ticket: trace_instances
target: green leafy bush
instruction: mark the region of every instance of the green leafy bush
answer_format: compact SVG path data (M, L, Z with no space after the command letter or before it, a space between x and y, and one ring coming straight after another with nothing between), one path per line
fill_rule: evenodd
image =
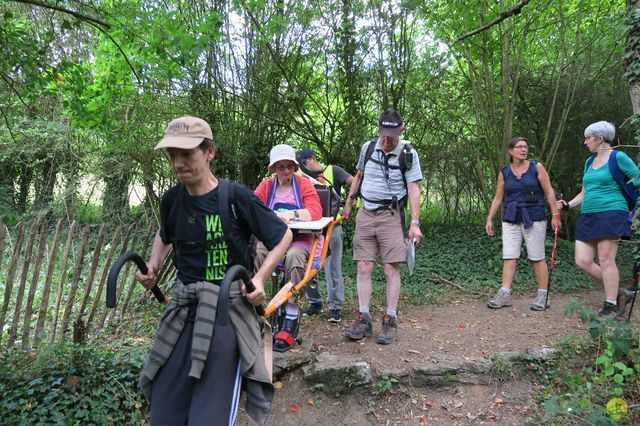
M3 385L3 394L0 400L0 416L5 424L141 424L147 403L138 387L138 375L143 363L142 354L129 350L116 353L109 350L92 347L80 347L69 344L61 343L50 347L41 348L39 353L12 352L3 354L0 364L0 381Z
M622 420L627 424L637 424L640 418L636 402L640 400L640 352L638 344L639 335L635 324L614 321L600 317L594 311L584 308L579 302L573 302L568 309L568 313L577 313L588 326L590 338L586 336L578 342L575 338L560 346L561 357L542 371L542 378L546 383L540 397L546 416L560 422L605 425L613 425Z

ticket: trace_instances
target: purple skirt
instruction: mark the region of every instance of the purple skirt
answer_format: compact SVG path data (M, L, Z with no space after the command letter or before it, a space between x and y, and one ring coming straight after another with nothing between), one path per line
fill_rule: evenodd
M575 240L588 241L599 240L605 238L613 238L630 239L631 235L630 224L628 220L629 212L617 210L600 212L580 214L576 227L575 236Z

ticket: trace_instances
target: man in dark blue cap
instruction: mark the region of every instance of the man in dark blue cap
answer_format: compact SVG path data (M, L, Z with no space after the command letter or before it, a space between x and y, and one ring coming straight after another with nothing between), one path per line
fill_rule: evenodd
M341 264L343 249L343 227L339 225L333 228L330 240L330 255L326 258L324 267L327 286L327 301L329 309L329 321L338 324L341 320L341 312L344 299L344 283ZM302 171L322 183L330 187L340 196L344 184L351 185L353 177L341 167L334 165L326 166L320 163L314 151L306 148L299 151L297 157ZM308 316L320 314L322 310L322 298L317 287L307 286L306 296L310 306L303 313Z
M397 330L397 308L401 288L400 263L407 261L407 244L419 244L423 236L420 227L420 181L423 177L417 153L410 144L403 143L399 137L406 126L399 112L391 109L382 113L378 121L379 136L362 146L355 176L348 199L343 210L344 217L348 219L355 200L359 196L363 202L356 218L356 227L353 240L353 258L357 263L357 282L359 311L353 326L344 333L349 340L358 340L371 335L373 330L369 306L373 291L372 275L378 256L382 259L386 282L387 310L383 317L382 328L375 341L380 344L390 344L396 340ZM408 203L411 217L410 226L406 226L405 210Z

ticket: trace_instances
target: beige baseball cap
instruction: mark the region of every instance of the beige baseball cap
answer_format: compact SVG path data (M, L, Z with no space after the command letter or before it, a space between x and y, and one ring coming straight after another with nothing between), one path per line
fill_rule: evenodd
M156 150L166 148L193 149L199 146L205 138L213 140L212 132L210 127L207 122L199 118L190 116L184 116L173 120L168 125L163 138L154 148Z

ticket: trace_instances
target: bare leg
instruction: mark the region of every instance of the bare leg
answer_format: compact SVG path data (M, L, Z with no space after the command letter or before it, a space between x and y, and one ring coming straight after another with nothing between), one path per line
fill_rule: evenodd
M401 286L400 271L400 263L384 263L384 272L386 277L387 289L386 287L387 305L387 309L396 310L398 304Z
M371 261L358 261L357 266L357 279L358 299L360 307L369 307L373 289L372 288L372 284L371 277L375 263Z
M542 290L547 289L548 285L548 271L546 262L543 260L538 261L532 261L532 263L536 277L537 282L538 284L538 288Z
M616 300L619 286L619 271L616 262L616 257L619 243L618 239L603 239L597 241L597 247L598 257L602 274L602 278L605 294L607 300Z
M516 270L517 263L517 259L504 259L503 263L502 274L502 287L511 289Z
M596 243L589 241L590 242L575 240L575 264L585 272L601 283L603 282L602 270L600 265L596 264L594 259L596 247Z

